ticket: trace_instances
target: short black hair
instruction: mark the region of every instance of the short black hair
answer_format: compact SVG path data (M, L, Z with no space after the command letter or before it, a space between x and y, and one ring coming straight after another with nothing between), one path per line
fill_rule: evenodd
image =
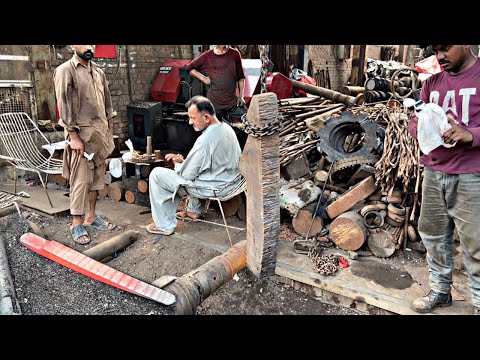
M200 95L196 95L189 100L187 102L185 105L187 109L191 106L194 105L196 106L198 111L201 112L207 112L210 116L215 116L215 109L213 105L209 99L205 97Z
M430 46L432 45L419 45L420 48L425 49L429 47Z

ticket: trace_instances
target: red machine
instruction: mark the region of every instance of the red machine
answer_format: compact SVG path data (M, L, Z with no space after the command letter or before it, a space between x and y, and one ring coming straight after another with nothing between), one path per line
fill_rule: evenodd
M172 59L166 59L161 65L157 74L152 83L151 92L151 96L154 101L158 101L170 103L176 103L182 90L182 83L181 72L185 73L184 67L190 62L190 60Z
M291 80L281 73L277 72L272 73L268 73L266 82L267 84L267 91L272 92L276 94L278 99L292 98L293 86Z
M184 68L191 60L167 59L160 66L159 71L152 84L151 91L151 96L154 101L158 101L171 103L180 102L179 97L184 91L187 99L195 95L200 93L201 89L192 89L193 84L191 78L186 72ZM244 98L248 106L251 97L258 92L257 86L261 75L261 59L242 59L242 65L245 76ZM182 90L183 87L187 88Z

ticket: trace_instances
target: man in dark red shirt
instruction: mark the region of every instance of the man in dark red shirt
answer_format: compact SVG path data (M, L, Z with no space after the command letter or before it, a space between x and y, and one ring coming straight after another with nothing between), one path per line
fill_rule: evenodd
M480 62L471 50L470 45L432 45L432 49L444 71L433 75L424 82L420 95L422 102L438 104L445 111L451 128L443 134L443 139L446 144L456 144L452 147L440 146L421 157L420 162L425 166L422 195L422 203L418 227L423 242L427 250L427 260L429 267L429 284L431 290L427 296L415 300L411 305L413 310L423 313L429 312L438 307L452 306L451 288L454 265L453 249L454 245L453 233L456 228L462 247L464 263L469 277L474 313L480 315L480 239L479 235L480 191ZM408 125L408 130L413 137L417 138L417 128L418 120L414 115Z
M216 45L213 49L204 52L188 64L185 69L192 76L197 78L206 85L209 86L207 97L214 106L217 117L221 120L224 119L239 107L245 108L244 92L245 82L245 76L243 71L240 52L236 49L232 48L227 45ZM237 83L238 85L238 96L237 93Z

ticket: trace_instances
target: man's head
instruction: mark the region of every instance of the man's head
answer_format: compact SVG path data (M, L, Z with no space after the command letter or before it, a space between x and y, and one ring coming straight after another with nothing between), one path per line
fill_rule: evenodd
M88 62L89 61L94 57L94 54L96 45L71 45L71 46L75 53L79 58L84 60Z
M472 65L476 57L472 53L470 45L432 45L432 50L436 56L439 63L445 71L454 74L458 73Z
M192 125L195 131L202 131L211 125L219 123L218 119L216 118L214 106L209 99L203 96L197 95L190 99L186 104L187 109L189 118L189 124Z

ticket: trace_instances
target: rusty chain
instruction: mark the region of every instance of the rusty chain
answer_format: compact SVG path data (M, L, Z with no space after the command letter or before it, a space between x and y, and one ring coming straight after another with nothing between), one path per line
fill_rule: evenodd
M267 124L261 127L254 125L249 122L245 113L241 118L244 132L255 137L261 137L271 135L280 130L282 127L279 117ZM261 93L266 93L267 91L266 85L267 79L268 65L269 61L267 53L267 45L259 45L260 53L260 58L262 62L261 73Z
M317 247L312 247L308 253L308 257L314 262L315 266L315 270L322 275L327 275L325 276L333 275L337 270L337 266L339 261L337 256L333 255L328 255L320 256L320 252L315 248Z
M266 82L267 78L268 65L269 61L267 53L267 45L261 45L259 46L260 50L260 58L262 62L261 73L261 93L266 93L267 91L267 86Z
M282 128L281 123L278 117L273 121L261 127L254 125L249 122L246 115L246 113L242 115L241 119L244 126L243 131L250 135L254 137L261 137L271 135L278 131Z

